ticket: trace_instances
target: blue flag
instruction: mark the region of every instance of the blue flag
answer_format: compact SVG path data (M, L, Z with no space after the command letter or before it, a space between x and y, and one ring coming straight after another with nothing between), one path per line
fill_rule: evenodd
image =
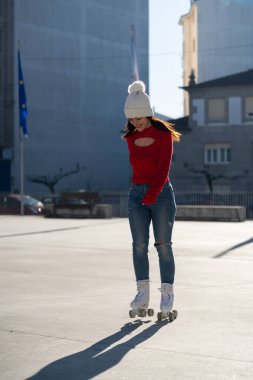
M27 115L28 113L26 101L26 95L22 70L20 54L20 52L18 49L18 72L19 92L19 124L20 128L22 128L24 136L28 138L27 119Z

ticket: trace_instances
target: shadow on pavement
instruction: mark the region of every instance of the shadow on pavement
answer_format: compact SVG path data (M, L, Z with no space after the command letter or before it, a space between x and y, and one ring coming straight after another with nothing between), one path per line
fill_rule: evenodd
M43 368L36 374L26 379L27 380L52 380L56 379L67 380L88 380L108 370L118 364L127 353L143 342L147 340L163 327L170 323L166 320L161 322L156 322L138 334L128 340L128 341L109 348L108 347L119 341L121 339L131 333L139 327L146 323L150 323L150 321L145 321L137 320L132 323L127 323L116 333L96 343L83 351L62 358L50 364Z
M212 258L219 258L234 250L243 246L249 244L253 243L253 238L252 238L250 239L249 239L243 242L233 246L228 249L224 251L223 251Z

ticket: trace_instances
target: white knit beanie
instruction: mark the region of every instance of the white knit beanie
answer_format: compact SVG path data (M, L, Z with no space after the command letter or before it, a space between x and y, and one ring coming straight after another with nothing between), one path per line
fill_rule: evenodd
M147 117L152 116L154 115L153 110L150 103L150 99L149 97L145 92L146 87L144 82L140 81L136 81L129 85L128 90L129 95L127 96L124 109L125 114L128 119L130 118L141 117Z

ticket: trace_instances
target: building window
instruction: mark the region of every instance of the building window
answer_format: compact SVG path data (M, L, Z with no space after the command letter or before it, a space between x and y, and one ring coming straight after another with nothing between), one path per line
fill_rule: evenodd
M245 97L245 115L246 119L253 119L253 97L251 96L247 96L249 97Z
M231 161L231 152L230 145L228 144L208 144L206 145L205 146L205 158L204 160L206 165L217 164L229 164Z
M208 108L207 112L208 116L208 121L211 122L221 122L226 120L226 103L225 98L211 98L209 99L208 100Z

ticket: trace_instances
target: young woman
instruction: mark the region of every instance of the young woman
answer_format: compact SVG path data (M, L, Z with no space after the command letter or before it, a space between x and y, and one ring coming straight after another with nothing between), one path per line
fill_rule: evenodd
M154 117L149 97L145 92L145 84L141 81L135 81L129 87L124 109L128 121L123 138L128 144L130 162L132 167L132 178L128 204L129 220L133 243L133 262L137 284L137 294L130 305L132 309L129 313L131 318L136 315L145 316L148 308L150 291L148 250L149 240L149 228L152 221L156 249L158 253L161 283L161 299L160 306L161 312L158 313L158 320L167 317L172 318L176 317L176 312L171 312L173 306L174 296L173 290L175 267L171 238L176 209L173 189L169 179L169 173L173 150L173 141L179 141L181 135L174 130L171 124ZM147 314L152 315L153 311L149 309Z

